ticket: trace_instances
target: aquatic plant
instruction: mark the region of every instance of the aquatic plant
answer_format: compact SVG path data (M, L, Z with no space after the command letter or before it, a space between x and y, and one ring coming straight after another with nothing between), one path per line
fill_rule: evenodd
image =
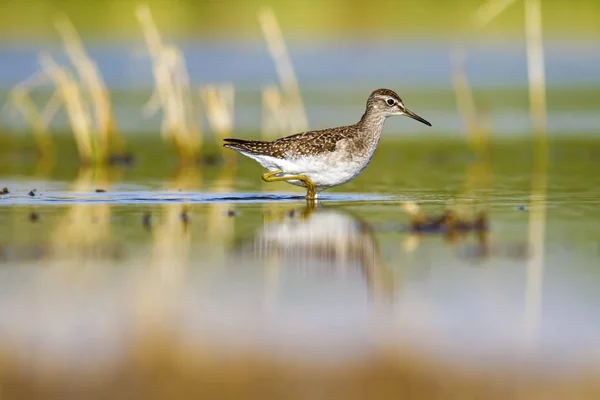
M159 31L154 21L148 5L139 5L136 9L136 16L141 26L152 63L152 69L155 82L155 89L150 99L144 107L144 114L149 117L161 110L163 118L161 130L164 138L170 140L174 145L181 163L185 164L196 163L202 144L202 133L197 122L189 82L189 78L182 51L174 45L166 45L162 39Z
M211 129L218 144L222 143L223 139L229 136L233 129L234 121L234 111L235 89L231 83L219 85L210 84L200 89L200 94L205 106L206 114L207 119L211 127ZM226 149L219 145L218 147L228 163L232 163L237 159L233 152L223 151Z
M97 164L108 163L115 155L123 152L125 148L124 142L117 134L109 93L94 61L88 55L76 30L67 17L63 16L56 20L56 27L62 39L64 50L71 62L71 66L65 66L58 64L49 53L41 52L39 56L40 69L24 81L15 85L10 92L9 102L23 117L32 129L39 153L46 158L54 154L53 142L48 133L48 127L61 107L65 108L72 132L77 145L81 162L85 164ZM46 104L39 108L31 96L32 91L50 84L54 89ZM94 111L94 117L90 113L90 104ZM77 78L70 68L76 70Z
M258 11L258 19L268 46L269 52L275 65L279 81L279 87L273 84L265 86L262 91L262 105L263 109L262 124L263 135L268 138L277 135L294 133L308 130L308 124L304 105L300 91L298 81L277 19L273 11L269 8L263 8Z
M88 97L94 111L94 120L97 139L98 154L106 160L110 155L120 154L125 151L125 144L123 140L117 133L117 128L109 92L96 63L90 58L75 28L68 18L63 16L56 19L55 26L61 37L65 51L79 78L81 89Z

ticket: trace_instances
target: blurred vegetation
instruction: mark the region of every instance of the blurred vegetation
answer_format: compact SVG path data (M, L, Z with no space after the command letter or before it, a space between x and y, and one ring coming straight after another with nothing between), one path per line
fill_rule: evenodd
M261 37L256 20L256 11L263 6L272 7L285 30L285 35L292 37L342 37L384 35L400 39L407 36L471 35L471 20L476 9L486 1L480 0L421 0L417 1L401 0L380 0L376 2L357 0L219 0L184 1L180 0L151 0L144 2L149 5L162 32L169 37L199 37L210 39L216 37ZM46 40L53 36L53 14L64 12L68 15L82 35L100 39L137 38L141 36L134 12L137 2L129 0L93 0L84 2L73 0L10 0L2 2L0 17L0 33L4 41L16 41L24 38ZM544 34L552 36L600 36L600 2L593 0L544 0L543 7ZM523 2L515 2L483 32L488 35L509 36L523 35Z
M600 99L597 86L557 86L548 91L548 108L559 110L592 111L600 108ZM522 87L478 87L472 90L476 101L483 107L496 110L508 109L523 110L528 107L527 89ZM344 90L336 91L303 89L302 95L307 104L329 106L333 104L340 106L355 106L357 110L357 119L363 110L365 93L363 89L344 88ZM455 94L450 90L445 90L438 88L420 88L416 89L409 87L402 89L402 96L410 100L411 107L417 109L441 109L455 110ZM115 107L142 104L152 95L150 90L116 88L111 90L111 99ZM260 95L254 90L245 90L241 89L236 92L236 104L240 107L256 107L260 100ZM37 102L47 101L49 94L41 90L37 93L33 93L32 98ZM5 104L8 100L8 92L0 90L0 104ZM350 123L355 121L344 121Z

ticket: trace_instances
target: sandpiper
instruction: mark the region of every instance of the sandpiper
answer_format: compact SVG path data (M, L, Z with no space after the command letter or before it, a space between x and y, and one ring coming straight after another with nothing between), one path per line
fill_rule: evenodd
M306 200L313 200L317 198L317 194L326 189L346 183L357 177L367 166L372 158L381 138L384 122L389 116L404 115L431 126L429 122L407 109L398 94L388 89L377 89L371 93L368 99L365 112L360 121L353 125L306 132L285 137L272 141L261 141L226 138L224 147L230 148L256 161L270 172L263 174L262 179L267 182L284 181L307 189Z

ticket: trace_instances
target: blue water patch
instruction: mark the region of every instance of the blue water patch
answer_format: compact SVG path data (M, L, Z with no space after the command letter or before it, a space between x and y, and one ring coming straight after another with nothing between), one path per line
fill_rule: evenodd
M83 203L130 204L139 204L144 203L149 204L174 203L182 202L189 203L254 203L277 202L302 202L306 200L303 195L286 193L280 194L256 193L214 193L182 192L111 192L93 193L56 192L52 193L42 193L31 196L22 193L5 195L0 198L0 205L42 205ZM394 200L396 197L371 194L336 194L322 195L318 201L342 202L371 201L379 201Z

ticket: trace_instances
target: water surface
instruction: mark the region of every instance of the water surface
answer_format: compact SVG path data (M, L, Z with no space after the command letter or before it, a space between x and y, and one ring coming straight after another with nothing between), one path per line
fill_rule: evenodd
M137 165L129 169L70 169L57 166L31 170L30 163L3 165L1 184L11 191L0 198L0 349L12 361L33 367L51 362L69 370L119 364L144 337L168 330L168 342L230 355L251 351L265 358L341 365L374 356L382 346L413 351L436 363L492 373L517 368L524 373L543 370L553 377L595 371L599 358L600 319L595 306L600 300L598 221L600 178L596 175L599 146L589 139L551 141L548 170L535 170L530 141L496 142L487 162L459 141L384 141L368 169L355 181L326 193L316 209L307 206L299 189L285 184L267 184L260 181L261 168L242 157L237 165L178 170L167 157L151 163L141 155ZM489 232L455 235L410 233L411 218L400 207L404 201L417 202L427 214L440 214L446 206L455 207L466 220L480 211L488 212ZM546 191L535 184L546 177ZM143 144L152 154L152 143Z

